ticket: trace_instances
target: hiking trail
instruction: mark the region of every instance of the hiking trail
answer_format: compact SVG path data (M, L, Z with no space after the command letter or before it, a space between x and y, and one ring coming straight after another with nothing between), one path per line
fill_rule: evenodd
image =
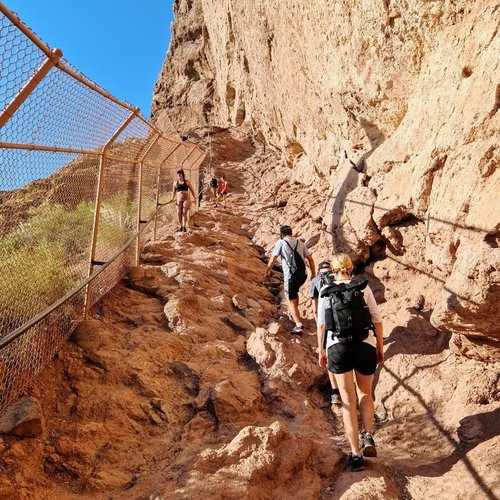
M347 448L339 412L332 413L326 401L328 379L317 363L315 325L305 285L300 306L307 313L303 337L289 335L290 322L279 302L281 277L276 271L264 284L265 261L280 224L303 216L297 207L291 213L268 193L257 191L274 158L259 149L240 131L226 131L214 136L214 169L226 174L230 188L227 209L214 207L206 198L187 233L175 232L175 226L160 225L159 240L145 245L141 263L92 310L92 319L81 325L40 378L30 394L40 399L44 415L44 431L37 439L0 438L3 491L22 498L126 498L270 498L423 498L431 489L437 496L447 492L475 491L478 498L487 498L499 482L495 475L498 408L477 398L486 398L498 379L490 368L458 362L450 348L449 336L431 327L425 312L410 303L404 309L397 300L379 300L408 279L389 270L383 284L365 269L381 305L386 337L386 363L377 376L376 396L378 459L367 459L365 471L354 473L345 470ZM483 404L485 411L471 416L470 407ZM298 236L311 236L306 223ZM283 184L282 198L292 188Z

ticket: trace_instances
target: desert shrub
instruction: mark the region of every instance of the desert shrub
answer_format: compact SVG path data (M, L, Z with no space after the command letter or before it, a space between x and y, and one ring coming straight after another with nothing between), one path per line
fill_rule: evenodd
M0 259L0 304L0 317L5 321L18 325L27 320L64 295L75 284L75 270L65 264L65 251L61 245L56 245L43 241L31 247L26 246L18 248L7 256L3 255Z
M7 321L17 323L28 319L58 299L85 277L91 240L94 214L94 202L82 201L73 210L69 210L61 205L45 203L30 211L28 219L20 224L15 230L0 240L0 315ZM108 257L127 241L135 229L135 204L128 192L121 192L103 200L97 243L98 255Z

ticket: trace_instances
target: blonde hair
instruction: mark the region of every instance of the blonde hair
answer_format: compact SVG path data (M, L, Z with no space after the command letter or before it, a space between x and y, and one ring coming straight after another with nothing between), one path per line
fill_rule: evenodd
M334 273L344 273L351 274L353 270L353 264L351 259L348 254L342 253L334 255L331 261L331 266Z

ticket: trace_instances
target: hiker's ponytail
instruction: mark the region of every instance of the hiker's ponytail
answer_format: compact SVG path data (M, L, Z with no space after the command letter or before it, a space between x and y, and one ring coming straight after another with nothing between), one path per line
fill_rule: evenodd
M353 268L353 264L348 254L342 253L334 255L331 261L331 266L334 273L352 274Z

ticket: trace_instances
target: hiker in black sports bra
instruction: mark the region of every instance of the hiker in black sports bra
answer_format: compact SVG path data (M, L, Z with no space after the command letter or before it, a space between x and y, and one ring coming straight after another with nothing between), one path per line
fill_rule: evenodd
M217 205L219 197L219 186L218 181L214 174L212 174L212 177L210 181L210 187L212 194L212 199L215 203L215 207L217 207Z
M192 186L191 182L185 179L184 171L182 169L177 171L177 181L173 183L172 195L171 202L176 196L177 211L178 219L180 226L180 232L187 232L187 227L188 213L191 203L190 192L195 200L196 196Z

